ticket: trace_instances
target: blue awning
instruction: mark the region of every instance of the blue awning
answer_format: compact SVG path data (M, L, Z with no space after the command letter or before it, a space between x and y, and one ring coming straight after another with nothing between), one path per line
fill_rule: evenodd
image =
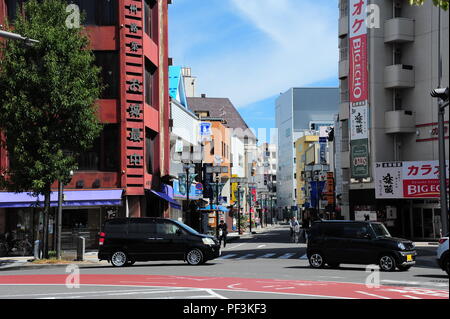
M122 205L122 201L123 189L109 189L107 190L67 190L63 191L64 196L63 207L98 206L118 206ZM15 208L44 207L44 196L40 195L35 197L28 193L0 192L0 208ZM58 207L58 192L51 192L50 201L50 207Z
M198 209L200 210L203 211L213 211L219 210L223 212L229 212L229 209L221 205L217 206L218 205L209 205L203 208Z
M165 192L160 192L153 190L151 190L152 193L161 198L169 202L170 206L175 209L181 210L182 208L180 204L175 200L173 198L173 189L171 186L163 184L162 187L164 191Z

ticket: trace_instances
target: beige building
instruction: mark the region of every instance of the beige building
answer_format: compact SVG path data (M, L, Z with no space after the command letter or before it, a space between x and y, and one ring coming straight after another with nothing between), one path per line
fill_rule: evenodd
M418 239L434 239L439 237L439 217L440 209L439 198L423 198L407 199L401 198L383 199L377 198L375 190L377 181L375 177L377 163L390 163L406 161L438 161L437 116L437 100L430 96L431 89L449 86L449 13L434 6L432 1L426 1L423 6L411 6L407 0L371 0L367 11L357 6L358 0L340 0L339 39L340 58L339 69L341 100L339 113L341 136L341 161L343 182L342 213L348 218L357 220L359 212L369 211L376 212L378 220L383 221L395 235ZM367 83L367 99L361 102L355 99L355 91L361 83ZM358 24L357 14L369 12L368 24ZM355 39L366 31L367 49ZM367 64L361 68L360 58L367 54ZM446 119L448 139L448 111ZM445 154L448 160L448 147ZM365 126L362 130L360 124Z

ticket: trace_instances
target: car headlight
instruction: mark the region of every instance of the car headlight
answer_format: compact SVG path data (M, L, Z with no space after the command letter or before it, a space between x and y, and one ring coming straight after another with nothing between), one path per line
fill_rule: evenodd
M202 238L203 243L206 245L215 245L215 243L213 239L209 238Z
M398 243L398 248L402 250L405 250L406 248L404 244L402 243Z

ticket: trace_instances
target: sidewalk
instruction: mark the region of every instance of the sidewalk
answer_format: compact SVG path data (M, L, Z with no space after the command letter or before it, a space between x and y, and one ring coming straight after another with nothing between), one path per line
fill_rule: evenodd
M239 235L237 231L235 232L228 233L227 238L227 242L238 240L241 238L251 238L253 235L263 233L280 227L282 225L275 224L271 225L269 224L263 228L261 227L255 228L257 229L252 229L252 233L247 229L246 231Z

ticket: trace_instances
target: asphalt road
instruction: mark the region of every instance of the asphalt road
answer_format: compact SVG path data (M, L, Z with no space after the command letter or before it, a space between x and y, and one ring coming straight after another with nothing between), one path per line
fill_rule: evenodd
M0 271L0 299L32 299L36 298L51 299L207 299L251 299L255 300L272 299L334 299L338 298L373 299L397 299L448 298L449 281L446 273L439 269L434 260L436 247L419 248L418 264L406 272L379 273L369 270L363 265L342 265L337 269L311 269L305 255L306 244L289 243L289 228L282 226L259 234L230 243L222 251L222 256L201 266L190 266L180 261L137 263L133 267L115 268L105 263L89 266L82 266L74 271L65 267L51 267L40 269ZM375 281L368 279L379 279L379 287L374 285Z

